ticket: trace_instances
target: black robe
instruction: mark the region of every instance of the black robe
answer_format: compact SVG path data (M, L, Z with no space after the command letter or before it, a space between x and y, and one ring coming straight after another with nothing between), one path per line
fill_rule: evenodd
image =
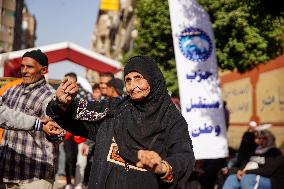
M94 159L89 180L88 188L125 189L145 189L172 188L184 189L188 188L189 177L192 171L195 162L188 131L187 124L174 105L171 105L169 109L176 110L177 114L169 117L171 118L175 117L176 122L166 127L165 135L166 137L162 146L163 150L160 155L163 159L169 162L173 169L174 177L174 183L170 184L165 183L156 175L148 171L145 172L133 169L126 171L125 167L108 161L107 159L114 134L115 125L119 119L123 119L123 112L117 113L112 111L112 106L120 103L122 99L114 99L110 100L105 100L98 102L93 101L88 103L87 109L99 112L103 112L105 108L109 108L107 115L100 120L95 122L82 121L74 119L76 115L76 107L78 106L78 102L74 102L67 111L63 112L57 105L56 102L52 101L47 105L47 115L54 119L62 127L75 135L84 137L89 139L95 141L95 146Z
M64 112L60 109L54 101L50 102L47 108L47 114L54 119L57 123L70 132L90 139L96 141L94 156L94 161L89 182L89 188L109 188L135 189L144 188L152 189L165 188L173 188L184 189L188 187L189 177L192 171L195 160L192 148L192 143L188 131L188 126L184 118L171 101L166 88L164 77L155 62L151 58L144 56L137 56L130 59L124 69L125 75L131 72L138 72L146 79L150 87L150 93L141 102L134 101L128 96L123 98L106 100L98 102L89 102L87 106L82 102L75 102ZM155 151L173 167L174 182L169 184L164 182L159 176L147 171L139 169L135 165L138 161L137 156L137 152L142 149ZM117 145L116 151L112 157L113 145ZM83 120L88 121L92 121L93 125L85 124Z

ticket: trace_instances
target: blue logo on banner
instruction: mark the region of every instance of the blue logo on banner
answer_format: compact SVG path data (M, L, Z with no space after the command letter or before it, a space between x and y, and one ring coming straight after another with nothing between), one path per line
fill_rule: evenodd
M184 30L183 30L179 36L179 47L181 51L185 57L192 61L199 62L201 62L207 60L210 56L212 52L212 43L210 37L203 31L200 29L191 27Z

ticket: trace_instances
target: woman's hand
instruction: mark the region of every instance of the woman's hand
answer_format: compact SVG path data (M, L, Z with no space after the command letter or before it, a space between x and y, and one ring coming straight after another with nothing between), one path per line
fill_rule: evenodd
M79 89L78 88L77 84L72 80L67 77L65 77L62 81L56 92L56 100L59 104L61 106L65 107L69 105L75 97L77 94Z
M163 174L167 173L168 169L168 166L164 163L163 163L161 158L158 153L157 153L153 151L143 150L139 150L138 153L138 158L139 162L135 165L138 166L136 167L143 168L152 172L159 175L163 175Z

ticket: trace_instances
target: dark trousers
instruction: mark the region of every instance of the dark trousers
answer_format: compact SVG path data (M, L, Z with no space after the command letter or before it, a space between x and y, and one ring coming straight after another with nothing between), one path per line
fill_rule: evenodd
M208 159L204 160L204 165L203 167L204 173L201 178L201 188L204 189L214 189L214 186L216 183L218 175L218 173L222 168L226 167L227 163L225 158L221 158L217 159Z
M75 176L76 163L77 161L78 145L73 139L73 137L71 137L64 141L64 147L66 159L65 164L66 178L67 184L71 184L71 177L74 176Z

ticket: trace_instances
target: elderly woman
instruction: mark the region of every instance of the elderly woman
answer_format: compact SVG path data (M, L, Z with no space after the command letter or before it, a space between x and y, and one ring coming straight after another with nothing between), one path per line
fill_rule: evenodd
M50 102L47 108L47 114L65 129L73 133L90 139L96 142L93 167L91 173L89 181L89 188L108 189L152 189L167 188L171 189L175 188L182 189L188 188L188 180L195 163L191 140L189 136L187 123L183 117L172 102L166 88L164 77L152 58L145 56L135 56L129 60L124 69L124 80L126 89L128 96L121 98L110 99L97 102L87 102L82 100L78 102L72 100L77 91L77 85L65 78L56 93L56 98ZM84 124L85 121L93 124Z

